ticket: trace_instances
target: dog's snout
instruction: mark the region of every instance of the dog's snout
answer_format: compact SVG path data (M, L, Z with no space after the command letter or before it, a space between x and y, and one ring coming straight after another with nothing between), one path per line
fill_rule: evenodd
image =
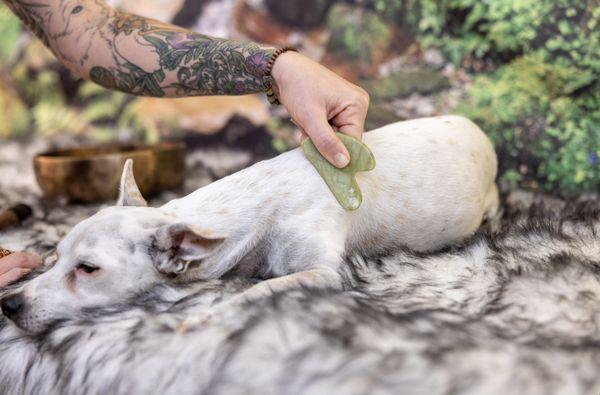
M24 304L24 300L22 294L15 294L5 298L0 301L0 306L3 313L6 317L10 319L16 316L23 308Z

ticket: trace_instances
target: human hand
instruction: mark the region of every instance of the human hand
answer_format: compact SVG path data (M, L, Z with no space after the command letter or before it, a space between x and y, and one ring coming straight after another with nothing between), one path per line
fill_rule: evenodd
M41 258L35 254L27 253L13 253L13 254L0 258L0 288L5 286L17 280L24 275L28 273L33 269L39 267L41 264Z
M272 71L276 92L281 103L289 112L294 122L301 130L304 136L309 136L321 154L331 163L337 167L345 167L350 161L348 152L340 140L335 134L333 128L340 132L351 136L360 140L364 129L364 125L369 103L368 93L363 89L347 81L323 66L296 52L289 51L280 55L274 63Z

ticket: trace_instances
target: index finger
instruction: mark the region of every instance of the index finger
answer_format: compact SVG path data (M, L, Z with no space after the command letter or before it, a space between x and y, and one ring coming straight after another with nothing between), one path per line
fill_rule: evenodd
M356 106L348 106L343 110L332 118L330 122L334 126L342 133L361 140L364 129L365 120L366 120L367 111Z
M297 119L297 123L311 139L317 149L330 163L339 168L345 167L350 161L349 153L344 145L334 132L333 128L327 121L325 114L321 114L315 114Z
M28 273L33 269L23 268L13 268L6 273L0 275L0 288L1 288L14 282Z
M41 264L41 258L35 254L27 253L14 253L12 254L0 259L0 275L4 274L16 268L24 268L33 269L39 267Z

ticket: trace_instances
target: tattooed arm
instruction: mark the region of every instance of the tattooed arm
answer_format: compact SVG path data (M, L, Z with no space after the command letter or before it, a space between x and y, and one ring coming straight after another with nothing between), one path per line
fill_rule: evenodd
M116 89L127 93L157 97L226 94L243 94L265 91L263 79L269 58L276 48L258 45L254 43L220 39L203 35L172 25L146 18L116 11L101 0L4 0L13 11L54 53L62 63L78 75L91 80L110 89Z
M162 97L226 94L243 94L265 91L264 75L275 48L252 43L210 37L172 25L114 10L102 0L3 0L40 39L52 50L59 60L76 74L108 88L132 94ZM349 162L348 152L333 131L332 125L343 133L361 138L369 101L367 93L319 64L297 53L287 52L277 58L272 71L273 83L280 100L304 134L310 136L321 153L332 163L340 168Z

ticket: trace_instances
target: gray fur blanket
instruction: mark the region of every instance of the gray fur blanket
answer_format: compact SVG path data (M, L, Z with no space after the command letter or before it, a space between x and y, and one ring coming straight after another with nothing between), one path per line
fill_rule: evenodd
M177 332L176 327L188 314L199 311L248 287L252 281L239 279L188 284L164 284L149 290L123 304L93 309L57 323L44 335L33 338L22 335L13 325L0 318L0 394L591 394L600 395L600 203L592 200L571 203L533 199L524 203L513 194L506 198L502 215L464 245L433 254L415 254L408 251L391 251L381 256L348 256L345 270L348 291L319 291L308 288L274 296L236 311L229 311L185 333ZM27 160L17 163L9 158L26 158L34 149L9 144L0 148L0 206L22 200L35 206L36 216L22 227L0 235L0 246L47 252L73 224L94 212L99 207L51 205L38 201ZM181 194L211 180L210 155L195 153L190 156L190 181ZM153 203L172 198L173 194L165 194ZM245 166L242 159L235 166Z

